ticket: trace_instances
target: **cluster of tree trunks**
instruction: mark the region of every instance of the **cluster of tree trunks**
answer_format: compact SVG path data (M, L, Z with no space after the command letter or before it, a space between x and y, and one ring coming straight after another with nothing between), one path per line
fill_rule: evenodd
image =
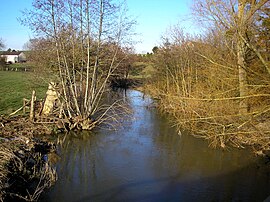
M54 95L47 95L47 99L44 106L44 114L48 114L52 107L56 95L61 107L60 113L63 119L71 119L78 123L82 128L87 128L91 129L93 125L92 120L99 120L98 123L104 122L101 120L111 107L105 108L102 99L109 83L109 78L120 68L125 69L123 64L127 61L129 49L128 42L124 38L130 34L135 21L127 18L126 7L125 3L119 1L103 0L94 1L88 0L71 0L67 1L61 0L35 0L33 3L33 8L24 12L24 17L21 22L33 30L39 37L31 40L29 46L33 54L29 57L40 70L43 74L43 80L48 79L51 83L51 76L54 77L53 81L57 82L56 92L47 92Z

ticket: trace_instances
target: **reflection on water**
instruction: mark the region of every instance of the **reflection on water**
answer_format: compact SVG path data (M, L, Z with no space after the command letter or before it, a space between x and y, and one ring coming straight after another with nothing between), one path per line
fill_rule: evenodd
M126 92L126 97L134 111L133 118L125 120L123 126L116 131L100 130L94 133L86 133L75 135L70 135L59 150L61 158L57 165L59 179L55 186L44 195L41 200L48 201L150 201L262 201L270 195L270 176L269 167L265 165L248 152L235 150L227 151L214 150L207 147L207 142L184 134L180 137L174 128L170 127L166 117L162 116L154 109L148 107L152 100L144 97L140 92L131 90Z

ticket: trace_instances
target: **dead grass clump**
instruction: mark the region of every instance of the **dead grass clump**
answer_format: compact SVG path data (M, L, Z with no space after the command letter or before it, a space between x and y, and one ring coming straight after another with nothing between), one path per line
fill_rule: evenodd
M18 160L17 163L19 168L21 165L21 161L18 159L17 159L15 154L13 153L14 149L17 149L15 145L5 144L6 143L1 143L0 146L0 200L3 201L3 198L5 194L5 190L7 187L6 183L8 179L8 175L10 174L8 167L9 162L11 162L11 159L16 159Z
M36 201L45 188L49 188L56 180L56 174L55 170L51 167L44 157L49 151L50 145L44 142L37 142L27 138L22 138L18 137L13 139L4 139L0 144L0 201L9 200L13 201L15 200Z

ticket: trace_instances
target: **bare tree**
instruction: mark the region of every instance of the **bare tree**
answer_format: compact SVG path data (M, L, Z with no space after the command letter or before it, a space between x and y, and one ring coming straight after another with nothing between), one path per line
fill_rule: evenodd
M41 1L34 1L33 5L34 9L30 10L24 12L25 18L21 22L33 29L42 40L48 42L52 52L56 56L49 55L47 62L57 69L58 81L60 85L59 92L61 102L64 108L63 112L66 117L76 120L76 124L84 129L90 129L98 123L102 122L103 112L109 111L102 106L102 98L107 86L110 77L122 62L119 58L119 54L123 46L125 46L125 36L128 36L135 21L127 19L126 10L126 6L123 2L108 0L100 0L96 1L90 0L70 0L66 1L60 0ZM111 47L110 51L106 48Z
M248 49L253 49L257 54L266 67L267 71L269 71L269 68L251 42L251 37L255 37L250 35L251 31L256 19L257 14L260 10L269 0L252 1L242 0L228 0L224 1L218 0L205 0L207 1L196 0L194 4L194 13L198 16L200 21L205 21L208 25L217 27L220 31L224 33L224 38L227 33L227 37L230 36L230 42L234 41L236 45L237 63L239 74L239 95L244 99L240 99L239 112L245 115L248 111L248 106L247 99L244 97L248 96L247 63L247 59Z

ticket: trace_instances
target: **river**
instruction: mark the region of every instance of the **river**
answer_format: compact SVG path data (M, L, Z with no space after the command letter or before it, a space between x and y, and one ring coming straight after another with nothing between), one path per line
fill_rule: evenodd
M207 141L202 140L186 134L179 135L175 128L171 127L167 115L162 115L154 108L149 107L152 101L150 98L144 97L142 93L134 90L128 90L125 95L133 111L133 117L124 121L122 126L115 130L100 129L95 132L68 136L59 150L60 159L56 164L58 176L58 180L54 186L42 195L41 201L65 202L70 201L78 202L89 201L123 201L130 202L145 201L149 202L186 201L264 201L270 194L270 167L265 160L255 157L251 152L229 148L225 150L221 150L209 148Z

